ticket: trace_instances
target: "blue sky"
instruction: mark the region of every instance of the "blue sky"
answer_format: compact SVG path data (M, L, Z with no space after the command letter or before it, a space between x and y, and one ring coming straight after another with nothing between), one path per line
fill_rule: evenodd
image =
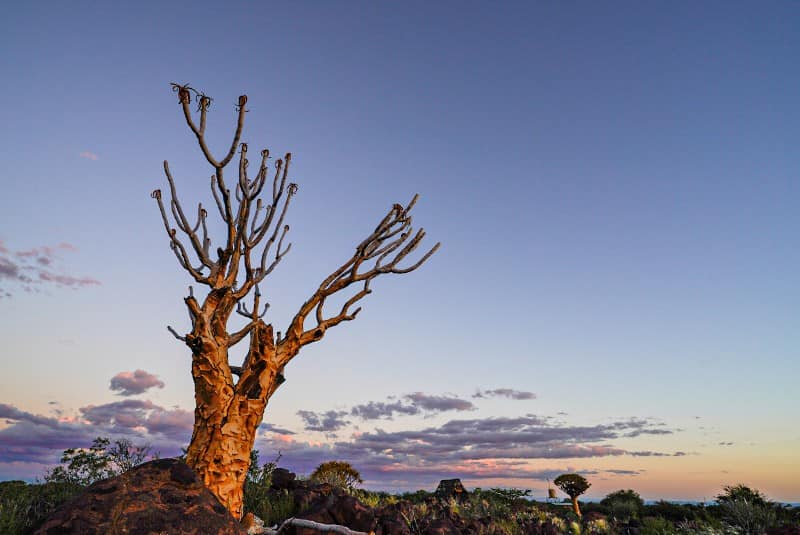
M474 471L471 484L544 488L534 471L582 470L595 478L593 493L632 487L651 497L700 498L741 480L780 500L800 500L797 454L800 434L790 426L798 400L798 188L798 7L796 3L678 2L667 4L459 3L376 5L365 3L144 3L133 7L99 3L11 5L0 16L2 159L0 218L0 401L7 424L0 431L0 477L35 477L60 452L58 443L29 458L19 436L91 436L87 428L129 433L173 449L182 439L193 398L188 353L164 328L188 328L182 301L189 279L173 260L150 191L166 186L160 163L168 158L185 205L209 201L207 166L183 120L168 82L190 83L215 98L209 117L209 138L218 151L230 141L237 95L249 95L245 140L253 147L293 153L292 178L301 187L289 215L293 248L265 288L275 329L283 328L319 281L342 262L391 205L421 194L414 218L442 248L421 270L403 277L377 281L360 317L307 348L287 369L287 382L270 403L265 421L295 435L264 432L262 452L283 444L284 461L302 472L329 453L365 463L372 487L430 487L442 471ZM516 480L497 470L509 457L434 460L417 451L389 475L390 462L364 445L370 434L426 431L433 441L451 420L468 429L479 419L499 427L529 415L513 432L556 429L563 442L520 442L526 446L588 446L665 455L606 454L571 457L516 452ZM141 369L164 383L130 397L108 389L112 376ZM352 410L371 401L416 407L389 420L360 420ZM298 411L343 413L348 424L333 432L313 431ZM122 429L114 419L87 420L89 406L130 412L151 425ZM467 400L473 408L427 411L419 399ZM536 393L536 399L473 395L477 392L504 388ZM177 427L164 435L154 423L172 419ZM596 428L622 422L628 427L616 434Z

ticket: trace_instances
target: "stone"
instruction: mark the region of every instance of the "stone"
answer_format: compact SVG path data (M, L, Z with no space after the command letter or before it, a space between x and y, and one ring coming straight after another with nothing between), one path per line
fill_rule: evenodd
M244 535L248 533L242 526L205 486L190 467L178 459L159 459L138 466L118 476L94 483L73 499L59 507L34 534L39 535L97 535L113 533L132 535L178 534L183 535Z
M461 479L455 479L441 480L435 492L436 496L441 499L448 499L453 498L460 500L467 498L468 494L460 480Z
M280 490L281 489L291 490L295 487L296 475L288 470L283 468L275 468L272 473L271 478L271 488Z

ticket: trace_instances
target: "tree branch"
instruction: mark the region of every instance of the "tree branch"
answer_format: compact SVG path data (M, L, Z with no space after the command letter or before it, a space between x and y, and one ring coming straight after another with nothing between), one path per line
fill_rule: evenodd
M323 281L315 292L302 306L293 319L283 342L288 347L294 347L294 351L284 352L286 362L294 356L299 348L322 338L327 329L345 321L353 320L360 311L360 307L350 312L351 307L371 292L370 282L380 275L388 273L401 274L416 270L438 250L440 243L436 244L416 262L408 267L398 267L401 262L418 247L426 233L421 229L412 236L410 211L418 199L416 194L407 207L395 204L370 235L357 246L354 255ZM353 295L346 301L337 314L326 318L323 309L326 299L332 295L360 282L364 283L362 289ZM315 310L316 326L306 330L305 323L308 315ZM369 269L359 270L366 261L374 261Z
M284 521L277 529L271 528L265 529L264 533L267 535L279 535L288 528L293 526L299 528L311 529L322 532L329 532L336 533L340 535L373 535L374 532L367 533L352 530L344 526L332 524L326 524L304 519L298 519L293 517Z

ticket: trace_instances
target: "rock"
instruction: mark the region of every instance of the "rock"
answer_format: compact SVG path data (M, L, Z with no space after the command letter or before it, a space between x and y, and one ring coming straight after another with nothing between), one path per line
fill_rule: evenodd
M303 499L309 505L300 508L301 512L294 516L299 519L304 519L326 524L335 524L345 526L354 531L374 532L377 524L373 510L367 507L354 497L337 488L332 488L326 484L322 484L319 489L310 489ZM296 534L312 534L313 530L302 528L294 528Z
M247 533L240 524L205 486L190 467L177 459L160 459L140 465L125 473L90 485L77 497L58 508L34 534L39 535L96 535L114 533L133 535L179 534L184 535L243 535Z
M435 492L436 496L441 499L447 499L454 498L458 500L466 499L468 495L466 490L459 479L450 479L446 480L441 480Z
M291 490L295 487L296 475L288 470L283 468L275 468L272 473L271 480L271 488L280 490L283 489Z
M424 532L424 535L461 535L461 531L447 518L439 518L431 521L428 525Z

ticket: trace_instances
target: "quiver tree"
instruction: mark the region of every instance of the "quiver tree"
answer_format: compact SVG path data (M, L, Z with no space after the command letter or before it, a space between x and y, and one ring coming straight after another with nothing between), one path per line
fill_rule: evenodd
M571 498L573 509L578 518L582 516L577 497L586 492L591 485L583 476L575 473L571 473L569 474L563 474L555 478L554 483L557 486Z
M289 181L290 153L270 166L269 150L261 150L257 172L251 175L247 144L241 142L248 96L238 98L236 128L229 150L218 160L205 140L206 118L213 99L186 85L173 84L185 119L213 173L209 182L216 209L226 232L214 249L208 232L207 211L200 203L191 222L178 199L174 180L167 161L163 166L169 186L168 202L157 189L151 195L157 201L171 248L182 268L200 285L208 287L205 297L195 294L191 286L185 301L191 321L191 330L183 336L170 326L169 331L191 349L196 406L193 432L186 459L209 488L238 519L242 515L242 488L250 462L250 452L267 403L284 379L283 370L303 346L321 340L329 328L354 319L361 309L356 304L371 292L370 283L380 275L409 273L423 264L439 247L438 243L415 261L407 261L426 235L423 229L413 230L410 212L417 199L416 194L406 207L395 203L375 228L356 248L351 257L324 279L297 311L282 335L263 319L269 305L265 302L259 286L291 249L286 237L290 227L283 222L297 187ZM246 341L248 349L241 365L229 363L229 348ZM234 311L247 319L243 328L230 332L228 324ZM326 300L336 293L343 297L344 304L333 311L325 310ZM235 159L236 177L229 182L224 172Z

